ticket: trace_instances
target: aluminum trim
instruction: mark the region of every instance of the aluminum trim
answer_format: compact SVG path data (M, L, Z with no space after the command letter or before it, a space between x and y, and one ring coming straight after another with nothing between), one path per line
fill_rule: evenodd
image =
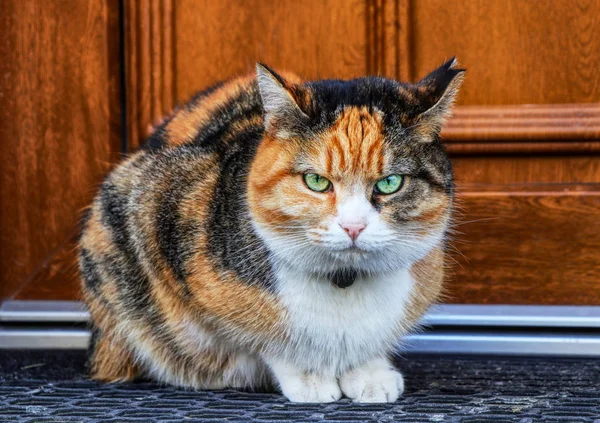
M529 306L519 305L436 305L428 312L421 322L428 326L489 326L534 327L585 328L600 328L600 306L553 306L533 305Z
M600 334L550 334L544 335L513 333L500 335L489 332L481 333L469 333L458 331L441 333L435 332L410 335L404 338L399 350L403 354L491 354L521 356L547 356L566 357L577 356L600 357ZM90 332L82 329L67 329L53 330L0 328L0 349L86 349L90 339Z
M11 300L3 302L0 308L0 322L87 322L89 319L89 314L84 304L78 301L59 301Z
M412 353L455 354L465 354L469 355L486 354L522 356L542 356L565 357L577 356L600 357L600 335L581 334L545 335L515 334L476 334L455 332L457 333L433 333L413 335L406 337L401 347L401 351Z
M579 328L600 328L600 306L550 306L534 305L530 306L514 305L457 305L450 304L434 306L420 322L426 326L484 326L538 327ZM76 301L17 301L11 300L3 303L0 307L0 322L85 322L89 321L89 315L83 303Z
M0 349L87 349L90 338L90 332L84 329L78 330L64 330L52 329L48 330L34 329L0 329Z

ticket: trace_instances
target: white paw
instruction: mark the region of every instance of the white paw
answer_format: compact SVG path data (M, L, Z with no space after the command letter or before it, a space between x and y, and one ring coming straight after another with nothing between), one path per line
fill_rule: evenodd
M402 375L391 366L386 360L381 359L372 362L364 366L351 371L343 375L340 380L340 385L344 394L355 402L364 403L382 403L393 402L397 400L404 390L404 383Z
M301 377L285 380L280 380L280 386L283 393L291 402L317 403L323 403L336 401L340 399L342 395L340 388L335 378L326 378L313 374L309 374Z
M323 403L336 401L340 399L342 395L337 379L333 376L323 376L301 370L289 363L274 359L266 359L265 361L271 369L276 379L283 394L292 402Z

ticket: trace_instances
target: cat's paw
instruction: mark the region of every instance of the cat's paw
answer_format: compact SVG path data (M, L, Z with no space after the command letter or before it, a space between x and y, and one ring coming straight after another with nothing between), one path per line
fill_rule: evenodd
M391 366L387 360L381 359L369 363L366 365L348 372L340 378L340 385L344 394L355 402L364 403L382 403L393 402L397 400L404 390L404 383L402 375Z
M280 380L280 386L283 393L291 402L313 403L324 403L336 401L341 398L342 393L337 381L335 378L325 378L314 374L310 374L302 377L285 380Z
M266 360L276 379L283 394L292 402L317 403L323 403L337 401L343 396L337 380L334 376L324 376L303 371L288 363L277 360Z

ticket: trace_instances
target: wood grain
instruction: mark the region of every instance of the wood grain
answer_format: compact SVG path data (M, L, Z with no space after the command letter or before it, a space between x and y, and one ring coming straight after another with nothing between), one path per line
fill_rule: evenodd
M411 62L413 55L411 34L412 36L411 15L411 0L397 0L398 20L398 29L397 46L398 61L396 78L402 81L409 82L413 82L414 78L412 74L413 71Z
M125 0L125 43L128 137L130 148L137 148L156 123L178 103L183 103L196 92L220 81L254 71L255 62L262 61L280 70L290 70L308 79L333 78L348 78L367 75L384 75L394 78L398 76L399 48L398 2L394 0L337 0L298 2L292 0L280 1L249 1L241 7L239 3L190 0L142 0Z
M561 142L530 142L486 142L464 143L454 143L447 145L447 150L451 155L458 156L483 156L506 155L560 155L583 154L587 153L594 154L600 154L600 142L596 141L590 142L577 141Z
M172 110L175 104L176 82L174 63L175 58L174 41L175 33L173 0L124 0L125 64L127 130L128 148L133 151L141 144L150 132L153 125L158 124L165 115Z
M571 184L586 183L600 183L600 158L596 156L523 156L495 156L489 155L480 157L456 157L452 159L457 184L479 184L508 185L512 186L518 184L565 184L567 189Z
M366 49L366 70L365 75L380 75L392 78L398 78L399 72L399 51L398 38L400 34L400 29L399 25L400 13L398 1L392 0L365 0L366 6L366 32L365 34L367 42Z
M600 304L600 228L600 149L600 36L600 0L470 0L454 4L445 0L250 0L246 2L197 0L124 0L125 63L119 65L117 0L67 1L51 0L42 8L35 2L1 1L0 16L5 41L0 43L2 116L2 183L0 190L2 204L15 204L0 213L2 243L0 293L22 299L78 299L78 288L72 245L72 226L93 193L93 186L119 150L118 66L124 67L129 147L136 148L149 131L174 104L186 101L193 93L221 80L252 71L257 60L279 69L293 71L308 79L353 77L374 74L414 81L454 54L468 70L458 107L443 136L454 163L460 207L455 245L469 260L458 254L448 298L458 303L569 304Z
M114 1L49 0L42 3L37 1L8 0L0 2L0 27L3 33L0 49L0 96L2 103L0 110L0 205L1 250L0 257L0 299L9 297L47 270L56 252L73 249L68 245L83 209L92 199L96 186L120 151L119 63L118 58L118 3ZM72 284L74 275L62 283Z
M489 35L488 26L467 16L462 7L459 14L450 13L435 0L416 2L408 0L354 0L351 6L340 0L321 2L253 2L242 8L231 2L152 0L141 1L127 0L125 6L128 135L132 148L137 147L150 130L175 104L184 102L195 92L221 80L252 71L255 62L264 61L277 68L292 70L309 79L326 77L347 78L369 74L414 80L423 76L447 57L443 46L454 45L471 48L476 39ZM583 96L579 104L522 105L521 102L553 103L552 101L510 96L517 84L507 80L505 69L494 61L502 60L501 54L485 55L472 64L475 72L469 71L462 102L479 106L459 107L444 132L445 141L480 143L476 145L452 145L451 151L461 154L481 154L486 147L480 142L497 141L529 142L520 151L520 145L489 145L490 154L551 152L550 145L531 145L533 141L545 142L550 140L573 141L571 145L556 146L563 153L594 152L599 146L577 142L600 139L600 103L588 104L584 101L597 101L598 96ZM498 29L510 30L514 24L541 13L540 9L552 9L544 22L527 22L527 28L502 39L504 44L529 42L530 32L537 32L544 24L549 28L562 10L568 8L566 0L554 1L549 8L539 2L522 8L526 17L516 16L521 10L509 2L471 0L466 9L510 12L502 20L492 20ZM519 81L536 80L536 87L546 84L551 91L561 82L538 74L556 74L555 61L552 67L545 66L561 51L544 45L536 52L545 59L532 68L518 61L531 62L531 57L522 58L520 49L506 62L529 74L514 75ZM560 104L575 100L572 86L577 75L570 67L562 90L571 93L570 97L560 94ZM568 19L586 21L591 19L580 15L597 3L591 2L589 6L569 11ZM425 38L443 38L445 43L435 43L416 37L429 24L435 31ZM587 82L596 95L600 77L593 76ZM461 20L468 20L467 31L448 32L460 24ZM477 86L478 100L464 99ZM514 100L518 105L488 108L488 104L507 104ZM490 92L489 82L506 84ZM567 53L580 56L587 54L585 49ZM449 19L453 23L438 31ZM530 93L531 86L519 88ZM425 13L429 19L418 20ZM481 71L489 72L480 78Z
M405 75L414 80L420 77L448 57L456 56L467 69L467 77L459 102L466 105L585 103L599 102L600 93L600 39L597 35L600 27L600 0L545 0L533 1L511 0L472 0L456 3L445 0L400 0L409 10L410 33L403 36L409 38L410 48L408 52L400 52L401 61L400 68L411 68Z
M78 231L76 228L64 244L60 246L49 255L39 267L30 277L26 284L24 284L15 292L11 295L11 299L20 300L81 300L81 294L78 263L77 265L76 248Z
M460 106L455 109L453 117L449 121L442 134L444 140L449 143L513 141L513 142L530 141L537 141L544 142L556 140L577 142L583 140L600 140L600 103L586 104L523 105L511 106Z
M348 78L365 75L375 64L368 65L373 59L368 50L376 47L369 44L367 37L367 25L381 25L381 14L371 8L381 7L381 2L354 0L316 0L298 1L250 0L243 3L243 7L238 7L236 2L203 0L179 0L175 7L177 100L182 102L196 91L218 81L253 71L256 61L262 61L276 69L292 71L306 78L314 79L327 78ZM387 1L385 11L394 11L392 2ZM372 37L381 41L382 37Z
M492 304L600 305L600 239L600 185L585 186L570 190L563 185L555 186L542 185L514 190L509 187L495 186L493 190L463 193L461 199L463 216L459 217L456 229L459 239L454 244L458 251L447 293L449 302Z

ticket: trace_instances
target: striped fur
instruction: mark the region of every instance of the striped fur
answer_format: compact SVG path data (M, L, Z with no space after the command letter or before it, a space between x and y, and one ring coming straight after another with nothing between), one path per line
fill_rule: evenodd
M463 75L452 60L413 86L379 78L304 83L292 75L281 76L259 64L258 74L218 84L194 97L156 128L144 148L130 156L106 178L85 220L79 247L83 294L93 319L94 333L91 360L93 378L106 381L131 380L141 375L172 384L200 389L235 387L258 389L275 384L293 401L332 401L344 394L358 401L387 401L396 399L403 387L401 375L391 368L385 358L441 292L443 273L443 239L452 211L453 179L450 164L438 139L440 127L451 106ZM390 174L404 175L404 185L396 194L379 196L374 190L374 183ZM331 190L320 193L310 190L303 180L304 173L318 173L332 182ZM354 242L341 227L360 218L367 226Z

